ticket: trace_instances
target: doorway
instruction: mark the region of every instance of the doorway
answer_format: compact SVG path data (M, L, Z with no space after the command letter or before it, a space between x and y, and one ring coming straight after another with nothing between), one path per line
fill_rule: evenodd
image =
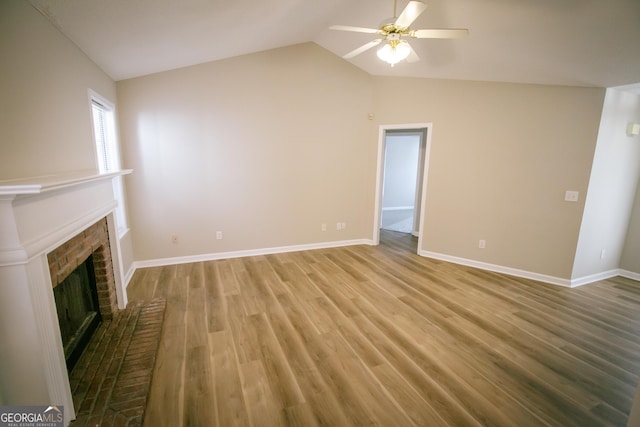
M431 123L426 123L403 125L380 125L375 213L374 218L374 243L379 245L381 229L385 233L401 233L418 237L417 252L421 249L422 229L428 162L430 145Z
M387 131L385 137L385 147L381 215L380 229L410 234L417 236L419 227L416 215L419 196L417 194L422 135L420 131Z

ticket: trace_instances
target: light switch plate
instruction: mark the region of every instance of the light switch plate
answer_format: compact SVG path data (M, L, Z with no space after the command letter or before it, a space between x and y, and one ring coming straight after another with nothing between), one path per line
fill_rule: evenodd
M564 200L566 201L573 202L577 202L579 197L579 192L577 191L570 191L568 190L565 192L565 196Z

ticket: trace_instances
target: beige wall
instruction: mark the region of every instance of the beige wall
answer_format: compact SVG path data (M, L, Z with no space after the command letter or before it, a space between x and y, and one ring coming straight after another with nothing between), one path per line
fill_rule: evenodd
M584 202L569 204L562 200L565 189L586 192L604 94L603 89L595 89L418 79L372 77L316 45L308 43L119 82L117 89L124 166L136 170L127 178L132 234L122 242L125 271L132 261L372 238L378 124L433 122L431 158L423 250L565 278L570 278ZM116 84L24 1L0 2L0 53L4 59L0 72L0 88L5 95L0 116L0 179L96 168L86 91L90 88L115 101ZM336 231L335 222L347 222L347 230ZM487 240L487 249L477 249L479 238ZM223 231L223 240L214 239L217 230ZM178 235L179 244L171 244L171 235Z
M57 30L38 12L24 0L1 0L0 8L0 180L97 169L96 157L90 115L89 88L116 104L116 84L78 48ZM130 235L125 235L121 241L124 271L129 270L133 261Z
M565 190L578 190L583 197L587 188L604 95L604 89L416 79L376 78L374 91L377 122L383 124L433 122L423 240L424 251L497 265L565 279L570 279L584 201L570 203L563 201ZM478 249L479 239L486 239L486 249Z
M86 169L96 169L96 159L91 127L88 89L92 89L115 102L115 83L27 2L19 0L2 0L0 4L0 131L0 180L35 176Z
M372 237L378 125L433 122L433 129L423 250L569 279L579 233L584 197L577 204L563 201L565 189L586 193L605 91L597 89L419 79L371 77L313 44L304 44L125 81L117 83L125 166L136 171L128 179L136 261ZM348 222L347 231L335 232L335 222ZM487 249L478 250L478 239L487 240ZM224 240L214 240L216 230L224 231ZM180 236L178 245L170 243L172 234ZM320 223L328 223L328 232L320 231ZM376 114L373 121L366 120L369 112Z
M629 137L626 133L627 123L640 120L640 96L625 92L609 89L606 94L583 218L573 271L573 278L578 279L617 269L620 263L640 173L640 137ZM637 260L640 251L632 248L637 241L634 233L630 231L627 255L629 270L640 272Z
M127 179L134 246L136 260L143 260L366 238L371 238L376 148L376 131L368 117L372 104L370 76L314 44L303 44L118 82L121 136L124 149L124 166L135 170ZM336 231L336 222L347 222L347 230ZM223 240L215 240L216 231L223 231ZM179 244L171 243L171 235L178 235ZM327 231L321 231L321 223L327 223Z

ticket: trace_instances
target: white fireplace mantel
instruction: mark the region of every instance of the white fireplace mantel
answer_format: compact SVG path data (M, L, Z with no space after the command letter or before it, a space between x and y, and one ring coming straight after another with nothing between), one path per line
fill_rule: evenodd
M16 196L34 194L39 194L95 181L108 180L114 177L131 173L133 170L120 170L122 171L103 173L96 173L92 171L81 171L62 174L58 174L27 178L8 180L0 180L0 196Z
M47 257L49 252L103 218L107 217L119 308L126 306L126 296L121 279L123 275L118 261L120 252L114 213L117 204L113 189L113 178L131 173L131 169L111 173L81 172L16 180L0 181L0 405L65 405L65 425L75 416L59 330Z

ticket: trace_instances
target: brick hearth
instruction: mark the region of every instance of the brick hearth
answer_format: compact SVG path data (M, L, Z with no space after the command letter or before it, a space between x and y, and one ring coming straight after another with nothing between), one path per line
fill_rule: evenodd
M155 299L150 302L134 304L116 313L112 320L103 322L93 336L77 364L70 374L70 382L77 419L70 426L77 427L112 426L142 426L156 355L160 339L166 304L165 299Z
M52 284L54 288L65 280L73 270L92 256L100 312L103 321L95 332L74 368L69 374L69 383L77 419L70 425L87 427L102 426L141 426L159 342L166 304L164 300L155 300L149 303L130 306L123 310L118 310L117 299L107 220L103 218L61 245L47 255Z

